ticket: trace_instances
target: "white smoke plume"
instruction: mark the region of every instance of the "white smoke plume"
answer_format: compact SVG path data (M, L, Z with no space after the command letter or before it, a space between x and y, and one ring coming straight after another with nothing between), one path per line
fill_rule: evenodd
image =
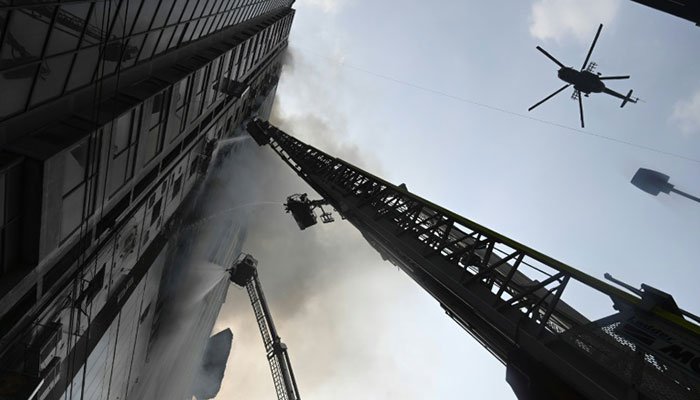
M396 365L390 337L403 334L390 324L390 308L401 302L401 292L417 289L408 279L380 257L351 225L337 218L335 223L327 225L320 224L301 232L289 214L285 215L281 207L259 207L253 210L244 250L257 257L260 278L280 335L287 345L303 398L384 398L388 397L419 398L411 385L398 384L413 367ZM341 110L333 108L329 88L309 76L314 76L313 67L294 54L288 58L282 82L295 82L299 74L307 77L296 98L315 99L314 104L323 104L323 112L314 112L314 107L307 107L308 112L293 112L294 107L285 107L285 99L277 97L270 121L279 128L333 155L377 173L376 162L363 156L360 149L345 142L345 117ZM241 398L252 399L275 398L274 389L261 339L246 292L233 286L215 329L231 327L234 333L234 343L222 389L217 399ZM284 200L289 194L307 192L313 198L319 198L267 146L255 151L255 167L256 177L251 188L240 186L237 190L256 191L259 200ZM387 392L387 382L397 383Z
M620 0L591 0L587 1L573 0L537 0L532 4L530 19L530 34L534 37L541 40L552 39L559 42L571 37L583 43L587 43L591 41L599 23L610 23L615 17L620 5Z
M243 249L258 259L259 276L281 338L287 345L301 394L304 399L388 399L463 398L461 384L456 391L454 377L430 374L430 366L454 362L455 350L465 353L464 344L470 340L442 311L438 304L404 274L381 258L354 227L339 218L332 224L320 224L300 232L292 217L279 206L259 206L251 210L248 236ZM286 132L333 155L381 176L377 161L370 158L347 140L347 117L334 99L333 89L315 67L293 52L286 65L270 121ZM260 334L245 290L232 286L214 331L230 327L234 335L233 346L222 388L216 399L272 399L276 396ZM319 197L266 145L251 151L243 164L236 164L232 169L251 171L250 182L230 189L256 194L254 201L284 201L289 194L307 192L312 199ZM459 335L459 342L446 343L445 336L437 337L432 332L446 329ZM479 373L480 365L466 365L457 373ZM477 398L488 394L476 388L472 391ZM502 392L488 388L489 394ZM294 92L293 99L285 95Z

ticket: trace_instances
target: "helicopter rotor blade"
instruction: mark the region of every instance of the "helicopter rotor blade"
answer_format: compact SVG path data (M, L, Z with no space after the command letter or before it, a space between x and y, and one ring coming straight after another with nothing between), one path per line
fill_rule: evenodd
M604 76L598 78L601 80L613 80L628 79L630 78L629 74L628 76Z
M542 100L534 105L527 110L530 111L537 107L548 100L556 95L571 85L569 84L567 84Z
M559 61L554 57L542 48L539 46L535 47L551 60L555 63L562 68L565 68L565 66Z
M581 68L582 72L586 67L588 63L593 50L600 34L603 26L603 24L600 24L596 34L589 50L587 55Z
M580 113L581 127L583 128L585 127L584 122L584 118L582 101L582 97L580 91L578 97L579 109Z

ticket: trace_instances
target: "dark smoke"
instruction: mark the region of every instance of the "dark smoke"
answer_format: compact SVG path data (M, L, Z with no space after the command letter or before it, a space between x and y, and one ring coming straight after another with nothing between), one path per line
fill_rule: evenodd
M228 266L221 256L217 257L213 244L234 225L246 226L248 217L255 206L254 201L259 198L255 167L256 157L252 141L245 139L222 146L215 151L218 155L210 168L206 184L202 190L193 189L194 203L188 215L184 216L182 226L173 234L177 237L169 243L174 254L166 261L165 277L160 289L163 296L156 339L149 354L147 369L136 398L174 398L190 391L193 377L199 365L205 344L192 342L191 333L202 329L197 326L205 306L202 301L223 280L228 282L225 270ZM217 217L209 218L213 213Z
M381 398L417 398L411 386L398 382L394 372L402 369L391 367L393 343L387 338L393 335L389 308L399 300L406 287L416 287L377 254L354 228L340 219L329 225L319 224L302 232L281 207L258 207L251 211L248 236L243 250L257 257L260 279L282 340L287 344L302 395L305 399L344 398L365 398L364 393L382 393ZM364 156L361 150L345 141L347 127L343 113L329 99L328 88L313 78L314 68L292 51L280 85L305 75L305 84L294 94L310 105L304 112L291 112L284 97L277 97L270 121L287 132L329 153L378 174L377 162ZM218 399L244 398L249 399L275 398L274 388L261 339L247 294L243 289L232 287L217 324L218 329L231 327L236 337L223 385ZM284 201L289 194L307 192L312 199L319 197L267 146L252 150L247 165L237 164L234 168L254 171L256 178L231 190L256 193L258 201ZM323 105L324 110L316 110L316 105Z
M363 307L373 307L356 298L352 288L355 284L366 285L363 280L372 281L378 264L386 272L389 265L382 265L380 256L365 242L357 231L339 218L337 222L329 225L319 225L301 232L291 217L278 206L252 209L249 229L244 251L253 254L259 261L258 269L261 281L282 339L289 345L292 362L297 362L296 369L300 386L305 388L322 387L325 378L322 370L343 369L349 363L365 361L368 368L372 366L372 346L357 340L351 340L348 332L341 329L344 319L361 315ZM274 395L264 351L245 290L233 287L229 290L229 298L220 316L219 327L233 327L236 339L227 371L230 376L224 383L219 398L266 398ZM313 114L285 116L280 114L281 102L278 97L270 120L280 128L335 156L370 168L357 147L335 139L345 135L343 120L331 121ZM256 192L259 200L276 200L283 202L289 194L306 192L313 198L320 198L267 146L252 151L254 157L246 158L245 162L254 162L255 167L240 165L236 167L255 171L255 179L247 183L255 187L239 186L235 190ZM339 294L336 300L329 302L321 299L334 292ZM338 348L333 352L318 352L324 348ZM237 382L246 382L245 388L235 388ZM357 305L357 309L346 303L349 299ZM382 323L374 323L375 328L380 328ZM341 313L337 312L338 307L345 310Z

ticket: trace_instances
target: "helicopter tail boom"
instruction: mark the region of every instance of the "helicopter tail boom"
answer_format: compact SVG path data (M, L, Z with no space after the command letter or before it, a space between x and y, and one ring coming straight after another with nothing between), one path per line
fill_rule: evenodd
M632 96L633 90L630 90L626 96L611 89L607 88L606 88L602 91L605 93L623 100L623 101L620 107L624 107L628 102L632 103L636 103L637 102L637 98L630 97Z

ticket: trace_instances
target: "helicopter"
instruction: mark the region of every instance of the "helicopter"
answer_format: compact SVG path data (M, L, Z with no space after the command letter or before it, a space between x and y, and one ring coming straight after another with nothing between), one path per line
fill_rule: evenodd
M527 110L532 112L532 110L572 85L574 85L574 91L571 98L578 101L580 114L581 128L585 128L581 93L586 97L591 93L605 93L623 100L620 108L624 107L628 103L636 103L640 99L631 97L633 90L629 91L626 96L606 87L604 80L618 80L629 79L630 75L620 76L602 76L600 72L595 72L597 65L595 62L589 62L593 50L604 25L600 24L591 46L580 70L566 66L538 45L536 48L560 67L557 74L560 79L568 83Z

